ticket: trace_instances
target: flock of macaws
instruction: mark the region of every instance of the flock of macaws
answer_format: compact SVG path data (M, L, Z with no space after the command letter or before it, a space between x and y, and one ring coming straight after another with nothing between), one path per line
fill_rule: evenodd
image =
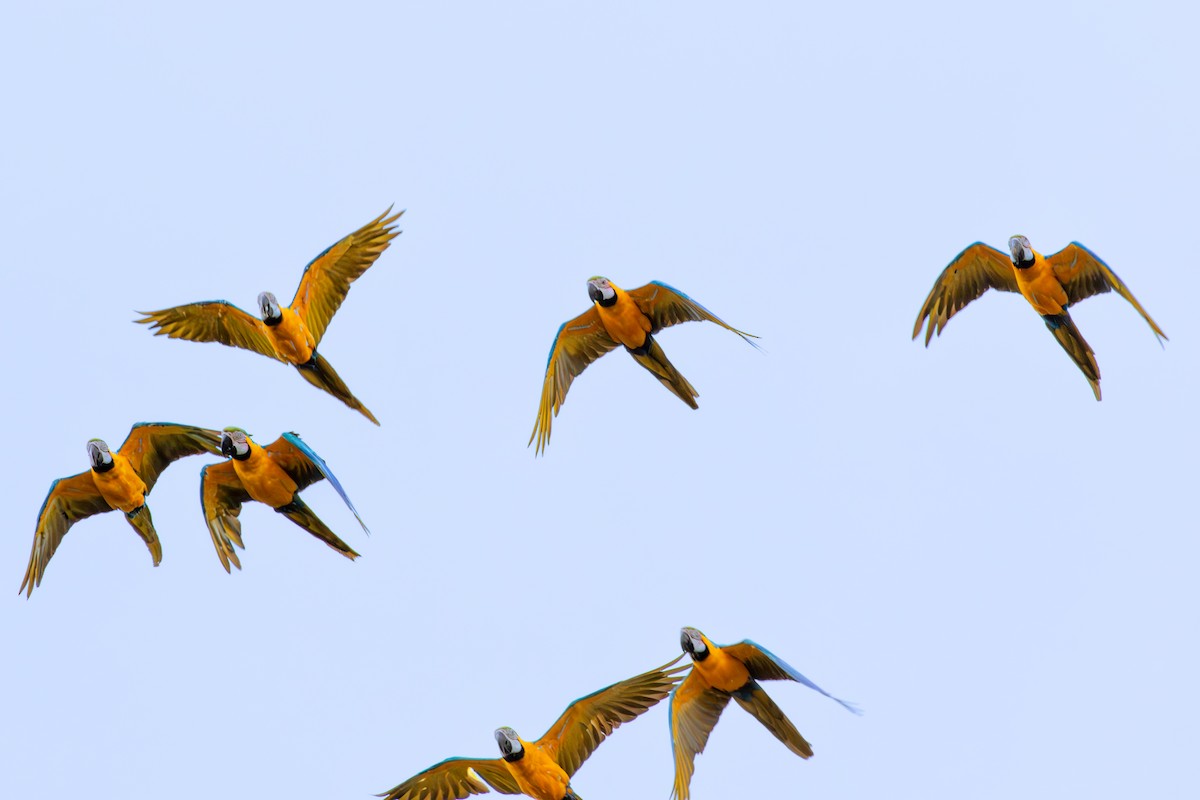
M687 800L695 760L731 698L759 721L793 753L807 759L813 749L757 682L786 679L804 684L859 714L855 706L833 697L769 651L749 640L719 647L695 628L682 628L681 645L692 664L676 666L683 657L575 700L541 738L527 742L509 727L495 730L500 758L447 758L380 795L390 800L450 800L495 790L545 800L577 800L570 778L608 734L667 697L674 764L673 797ZM202 512L222 567L241 566L236 549L244 547L238 515L248 500L266 504L347 558L359 556L306 505L299 493L317 481L327 478L366 531L366 526L326 462L295 433L286 433L263 447L237 426L216 430L172 423L137 423L115 453L101 438L87 441L88 471L54 481L38 515L30 559L20 588L28 597L43 579L48 564L72 524L89 516L119 509L159 565L163 551L146 499L163 471L176 459L204 453L225 458L200 469ZM317 349L351 285L377 260L398 234L391 209L323 251L305 268L292 303L283 307L271 292L260 293L258 318L223 300L197 302L143 314L137 322L150 325L156 335L241 347L292 365L308 381L378 425L378 420L354 395ZM925 345L958 311L990 288L1022 294L1087 380L1098 401L1100 371L1093 352L1067 311L1082 299L1115 290L1141 314L1161 342L1167 337L1114 272L1096 255L1076 242L1047 257L1036 251L1025 236L1013 236L1007 254L977 241L965 249L942 271L921 308L913 330L914 340L925 326ZM586 281L591 307L560 326L550 350L536 420L529 442L541 455L571 383L590 363L620 346L683 402L695 410L697 391L669 360L655 336L663 329L687 321L712 321L756 347L754 336L729 325L682 292L657 281L627 291L599 275Z

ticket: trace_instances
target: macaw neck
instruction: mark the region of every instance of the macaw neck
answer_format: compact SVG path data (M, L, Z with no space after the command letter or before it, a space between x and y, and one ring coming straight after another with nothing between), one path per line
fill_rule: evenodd
M274 317L264 317L263 320L264 324L270 327L274 327L279 325L283 320L282 313L278 316Z
M598 305L605 308L609 308L615 305L618 299L618 295L615 290L613 296L610 298L602 298L596 301Z
M690 653L691 657L694 662L701 662L705 660L711 655L711 648L706 648L705 650L698 652L694 652Z
M112 470L115 466L115 458L105 463L103 463L98 466L93 466L92 471L99 473L104 473Z
M509 763L513 763L521 760L525 754L525 749L524 748L514 753L506 754L502 755L503 760Z
M237 453L236 448L232 456L232 458L238 461L245 461L249 459L252 453L253 449L252 447L248 447L245 453L241 454Z

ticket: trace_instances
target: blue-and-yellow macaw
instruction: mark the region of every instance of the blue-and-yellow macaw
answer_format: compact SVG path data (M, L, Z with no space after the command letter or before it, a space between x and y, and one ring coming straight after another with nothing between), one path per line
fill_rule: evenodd
M389 209L384 214L329 247L307 265L290 306L280 306L273 293L263 292L258 297L261 320L224 300L198 302L143 314L136 322L150 325L157 335L203 342L216 342L253 351L293 365L307 381L337 398L378 425L378 420L353 394L317 349L332 318L344 300L352 283L368 269L399 233L392 224L404 211L388 217Z
M434 765L379 796L391 800L446 800L488 793L489 787L505 794L523 794L536 800L580 800L569 784L571 777L606 737L622 723L631 721L667 696L687 667L674 667L679 658L667 664L574 701L547 732L536 742L524 741L511 727L498 728L494 734L501 753L501 758L451 758Z
M1026 236L1016 235L1009 239L1010 255L980 242L967 246L942 272L921 308L913 330L913 339L926 326L925 345L929 344L935 330L939 336L949 319L966 305L990 288L1022 294L1044 321L1051 333L1088 380L1097 401L1101 399L1100 372L1092 349L1084 339L1069 314L1068 308L1086 298L1114 290L1133 305L1150 326L1161 344L1167 337L1114 272L1099 257L1076 241L1047 257L1034 250Z
M39 513L30 559L19 591L26 591L27 598L41 581L48 563L68 530L76 522L93 515L119 509L148 548L155 566L160 563L162 555L161 545L145 500L166 467L177 459L206 452L219 455L220 434L214 430L170 423L136 423L119 450L113 453L102 439L91 439L86 444L91 467L89 471L54 481Z
M754 346L753 335L731 327L685 294L657 280L627 292L603 277L596 276L588 279L588 294L594 305L584 313L560 326L549 354L537 418L529 443L537 442L535 453L542 453L550 438L552 417L557 415L572 381L592 362L622 344L636 362L652 373L674 394L693 409L699 408L695 400L698 393L670 362L654 337L661 329L686 321L709 321L735 333Z
M217 553L226 571L230 572L230 563L242 568L233 546L244 549L238 517L243 503L252 500L268 505L340 553L353 560L359 555L327 527L300 498L299 492L323 478L327 478L366 531L366 527L341 485L324 460L294 433L286 433L264 448L253 441L243 429L228 426L220 436L220 450L230 460L205 466L201 472L201 500L205 518Z
M766 649L749 640L731 645L717 646L695 628L686 627L681 630L681 647L693 660L693 670L672 693L669 709L669 721L675 765L673 796L681 800L687 800L696 754L703 752L708 737L731 698L758 720L790 750L804 759L813 756L812 748L756 681L763 680L791 680L799 682L832 699L856 714L861 713L856 707L831 695Z

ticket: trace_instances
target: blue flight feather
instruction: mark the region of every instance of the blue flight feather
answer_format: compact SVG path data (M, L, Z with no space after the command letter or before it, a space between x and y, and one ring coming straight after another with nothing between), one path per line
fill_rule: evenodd
M361 518L339 481L322 458L294 432L284 432L281 437L301 451L310 462L314 464L325 478L330 482L359 522L365 532L369 534L369 530Z
M864 712L853 704L842 700L830 694L810 680L798 671L764 647L751 640L747 639L739 643L754 647L767 657L793 680L802 684L835 701L856 715L860 715Z

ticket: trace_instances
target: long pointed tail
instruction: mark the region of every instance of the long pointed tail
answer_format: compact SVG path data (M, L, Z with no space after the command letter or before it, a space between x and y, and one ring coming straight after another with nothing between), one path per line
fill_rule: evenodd
M329 363L319 354L314 352L312 359L304 365L295 365L299 373L310 383L335 397L351 408L360 412L376 425L380 424L375 417L351 392Z
M1079 368L1091 386L1097 401L1101 400L1101 392L1099 384L1100 372L1092 349L1084 339L1066 309L1059 315L1042 315L1047 327L1072 360Z
M290 503L275 509L330 547L352 560L356 559L359 555L327 527L307 506L302 499L297 496Z
M154 567L161 563L162 553L161 543L154 527L149 509L146 505L142 506L125 515L127 520L147 546L151 554Z
M642 347L628 351L635 361L652 373L674 394L693 409L699 408L695 399L699 394L670 362L661 347L652 336L648 335Z
M733 697L739 705L757 719L794 753L803 758L809 758L814 754L810 745L756 681L752 680L734 693Z

